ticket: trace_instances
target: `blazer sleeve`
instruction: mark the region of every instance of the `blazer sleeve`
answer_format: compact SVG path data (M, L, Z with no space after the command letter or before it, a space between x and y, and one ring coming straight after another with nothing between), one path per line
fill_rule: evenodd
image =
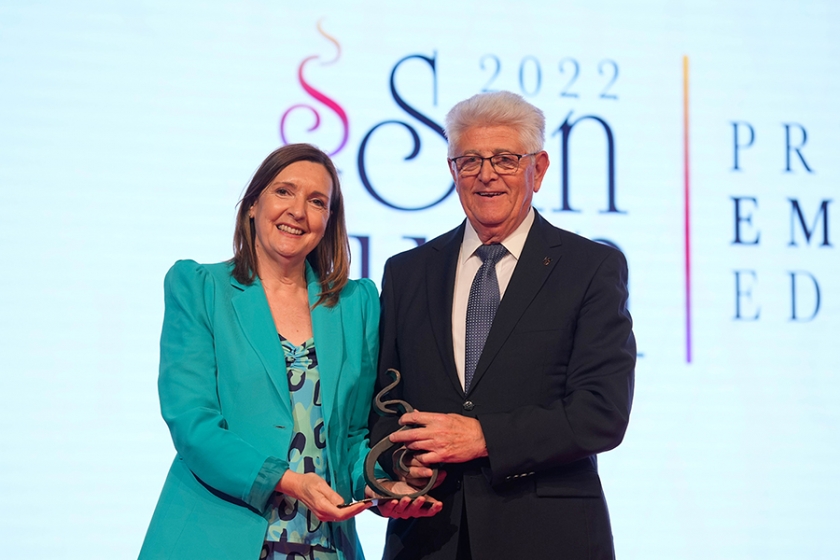
M625 257L618 251L609 251L592 276L579 308L568 365L564 397L547 406L526 406L502 413L487 413L479 416L486 441L491 470L491 484L497 484L514 475L530 474L562 465L614 448L622 441L628 423L633 393L636 350L631 318L627 309L627 267Z
M364 463L369 447L368 415L374 387L379 343L379 318L380 308L377 290L374 283L368 279L360 279L358 283L361 300L361 320L362 340L360 373L355 391L352 406L348 407L350 414L348 425L347 446L349 461L348 463L353 499L363 499L366 482L364 476Z
M223 494L222 498L259 512L264 512L271 493L289 466L283 459L265 455L235 433L227 429L227 423L222 413L217 390L217 369L215 345L222 342L215 339L213 324L216 291L213 278L204 267L192 261L179 261L167 273L164 284L165 308L160 351L160 367L158 385L162 415L168 426L177 452L196 477L215 494Z

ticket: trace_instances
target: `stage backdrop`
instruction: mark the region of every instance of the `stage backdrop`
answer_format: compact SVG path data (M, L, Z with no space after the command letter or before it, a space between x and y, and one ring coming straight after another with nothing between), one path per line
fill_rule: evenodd
M0 284L0 412L0 537L4 557L125 558L136 556L174 451L158 409L156 386L163 275L177 258L213 262L230 258L235 204L252 173L267 153L286 142L313 142L334 156L346 194L354 276L379 280L385 259L455 227L463 218L447 169L442 119L453 104L480 91L513 90L545 111L550 169L534 205L553 224L620 248L629 260L631 300L639 351L634 409L624 444L599 458L619 559L840 558L840 358L840 270L838 229L840 165L840 6L832 0L741 2L719 1L420 2L109 2L89 0L0 3L0 244L4 264ZM359 518L366 551L374 559L381 550L383 523L367 512Z

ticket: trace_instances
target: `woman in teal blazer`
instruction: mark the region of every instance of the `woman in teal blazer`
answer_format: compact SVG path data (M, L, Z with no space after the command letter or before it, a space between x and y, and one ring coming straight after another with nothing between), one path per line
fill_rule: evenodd
M370 280L348 281L349 252L339 181L329 157L310 145L287 145L268 156L254 176L239 206L234 244L236 254L230 262L208 265L179 260L165 278L165 312L161 343L159 390L162 414L169 427L177 454L167 477L140 554L140 559L226 559L293 558L363 558L352 517L370 505L362 502L342 509L336 505L364 498L363 462L369 447L367 425L377 360L379 303L375 286ZM297 389L310 385L302 403Z

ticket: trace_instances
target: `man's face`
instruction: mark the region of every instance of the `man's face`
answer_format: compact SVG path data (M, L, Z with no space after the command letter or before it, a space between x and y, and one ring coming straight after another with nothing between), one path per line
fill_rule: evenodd
M499 174L488 160L483 161L477 174L460 173L453 164L450 168L463 209L483 243L500 242L510 235L524 220L528 213L534 192L538 192L549 163L548 154L543 151L534 155L522 157L517 171L512 174ZM525 154L526 150L516 129L506 126L471 127L464 132L455 148L454 156L474 155L488 157L499 154Z

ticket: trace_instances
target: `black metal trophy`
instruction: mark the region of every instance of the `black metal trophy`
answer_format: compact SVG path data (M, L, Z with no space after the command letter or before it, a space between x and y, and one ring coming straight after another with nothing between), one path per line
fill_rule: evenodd
M390 433L372 447L366 457L364 465L364 473L365 479L370 488L380 495L394 499L405 497L413 499L426 494L432 489L436 481L438 474L438 468L432 468L433 473L428 482L423 488L408 494L393 493L378 482L375 475L375 466L379 457L394 445L389 438ZM383 400L386 395L400 383L401 375L398 370L390 368L386 371L393 377L394 381L381 390L375 397L375 405L377 412L385 416L401 416L406 413L415 411L413 407L405 401L399 399ZM407 474L409 470L403 459L412 453L403 446L394 453L396 461L395 471L398 467L403 474ZM411 425L404 425L397 432L417 427Z

